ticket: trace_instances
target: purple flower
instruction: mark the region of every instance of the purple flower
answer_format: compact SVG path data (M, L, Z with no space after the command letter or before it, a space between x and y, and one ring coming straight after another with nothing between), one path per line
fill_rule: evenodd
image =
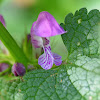
M4 26L5 27L6 27L5 22L5 21L2 15L0 13L0 21Z
M25 73L26 72L25 69L24 65L20 63L15 63L12 67L12 71L15 76L23 76Z
M5 63L0 63L0 72L1 72L7 69L8 67L9 69L9 64Z
M50 69L53 65L53 63L57 66L59 66L62 62L61 58L63 58L57 54L51 52L50 41L49 37L62 34L67 32L65 31L64 30L57 22L51 14L45 11L44 11L40 13L38 17L37 21L34 22L31 28L31 39L32 45L36 48L38 48L43 47L44 51L44 54L41 55L38 60L38 64L41 65L42 68L46 70Z

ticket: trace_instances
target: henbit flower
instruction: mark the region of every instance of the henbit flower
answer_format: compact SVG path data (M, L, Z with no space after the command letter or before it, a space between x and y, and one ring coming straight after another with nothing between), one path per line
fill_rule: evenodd
M16 76L23 76L25 73L26 72L25 69L24 65L20 63L15 63L12 67L12 73Z
M0 21L4 26L5 28L6 26L5 21L2 15L0 13Z
M51 52L50 41L49 37L65 33L67 32L65 31L64 30L57 22L51 14L45 11L44 11L40 13L38 18L37 21L36 21L32 24L31 31L31 39L32 45L36 48L38 48L43 47L44 51L44 54L41 55L38 60L38 64L44 69L46 70L50 69L53 65L53 63L57 66L59 66L62 62L61 58L63 58L59 55Z

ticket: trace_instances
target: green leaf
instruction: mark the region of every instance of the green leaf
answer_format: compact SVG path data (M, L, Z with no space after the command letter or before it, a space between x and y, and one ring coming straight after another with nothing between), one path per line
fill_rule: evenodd
M98 56L97 53L99 53L99 47L100 43L99 42L100 40L99 36L100 20L100 12L98 10L94 10L90 11L87 15L87 10L84 8L77 11L76 11L74 15L71 13L66 16L65 20L65 24L62 26L69 32L67 33L62 35L62 38L64 43L68 50L68 55L69 53L68 59L76 59L77 55L86 55L91 57L94 56Z
M15 80L8 82L3 79L0 78L0 100L18 100L22 100L21 96L22 98L22 94L21 94L19 89L19 85L21 81L20 79ZM20 95L20 99L19 97ZM17 99L17 98L18 98L19 99Z
M23 99L21 100L84 100L84 99L81 95L73 85L70 80L68 75L66 71L66 67L62 66L58 71L50 70L47 71L43 70L37 70L30 72L24 76L24 82L20 84L22 85L20 87L21 93L23 93Z
M84 99L81 95L73 85L70 80L68 75L66 71L66 67L64 66L62 66L58 71L50 70L47 71L43 70L38 70L32 71L26 74L23 79L23 82L19 80L15 80L13 81L7 82L2 79L1 81L0 79L0 95L1 99L6 100L50 100L48 99L53 100L84 100Z
M70 78L71 82L73 85L82 96L83 97L87 99L85 100L99 100L100 98L100 13L97 9L90 11L88 14L87 9L83 8L78 11L76 11L74 15L71 13L67 15L65 19L65 23L61 25L69 32L67 33L62 35L62 38L65 45L68 50L68 55L67 60L68 64L66 65L68 76L69 74L69 80Z
M25 65L26 66L27 66L28 60L27 58L20 47L19 47L15 41L9 33L2 24L0 21L0 39L7 48L12 56L15 60L17 62L19 62Z

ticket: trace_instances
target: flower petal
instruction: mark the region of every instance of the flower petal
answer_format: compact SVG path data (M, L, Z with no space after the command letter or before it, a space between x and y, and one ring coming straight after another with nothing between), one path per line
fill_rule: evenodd
M33 28L36 22L35 21L32 25L31 32L31 39L32 45L36 48L44 47L43 46L43 41L41 37L35 35L34 32Z
M57 66L61 65L62 61L61 58L63 58L59 55L55 53L52 53L54 60L54 64Z
M34 30L34 34L41 37L49 37L61 34L66 33L66 31L64 31L64 30L57 22L53 16L49 13L45 11L44 11L40 13L36 22L33 28L31 29Z
M0 21L4 26L5 27L6 27L5 22L5 21L2 15L0 13Z
M45 38L41 38L43 39L43 43L44 47L50 47L50 41L49 37L43 37Z
M44 52L45 50L44 54L41 55L38 60L38 64L44 69L46 70L50 69L53 65L53 63L54 59L49 46L48 47L44 47Z

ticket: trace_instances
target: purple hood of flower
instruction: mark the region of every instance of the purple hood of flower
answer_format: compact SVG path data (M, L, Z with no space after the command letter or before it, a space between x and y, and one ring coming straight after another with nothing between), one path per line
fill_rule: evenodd
M34 22L31 29L31 33L34 32L34 35L41 37L49 37L62 34L67 32L57 23L57 22L53 16L49 13L45 11L44 11L40 13L38 17L37 21L35 21L35 24Z

